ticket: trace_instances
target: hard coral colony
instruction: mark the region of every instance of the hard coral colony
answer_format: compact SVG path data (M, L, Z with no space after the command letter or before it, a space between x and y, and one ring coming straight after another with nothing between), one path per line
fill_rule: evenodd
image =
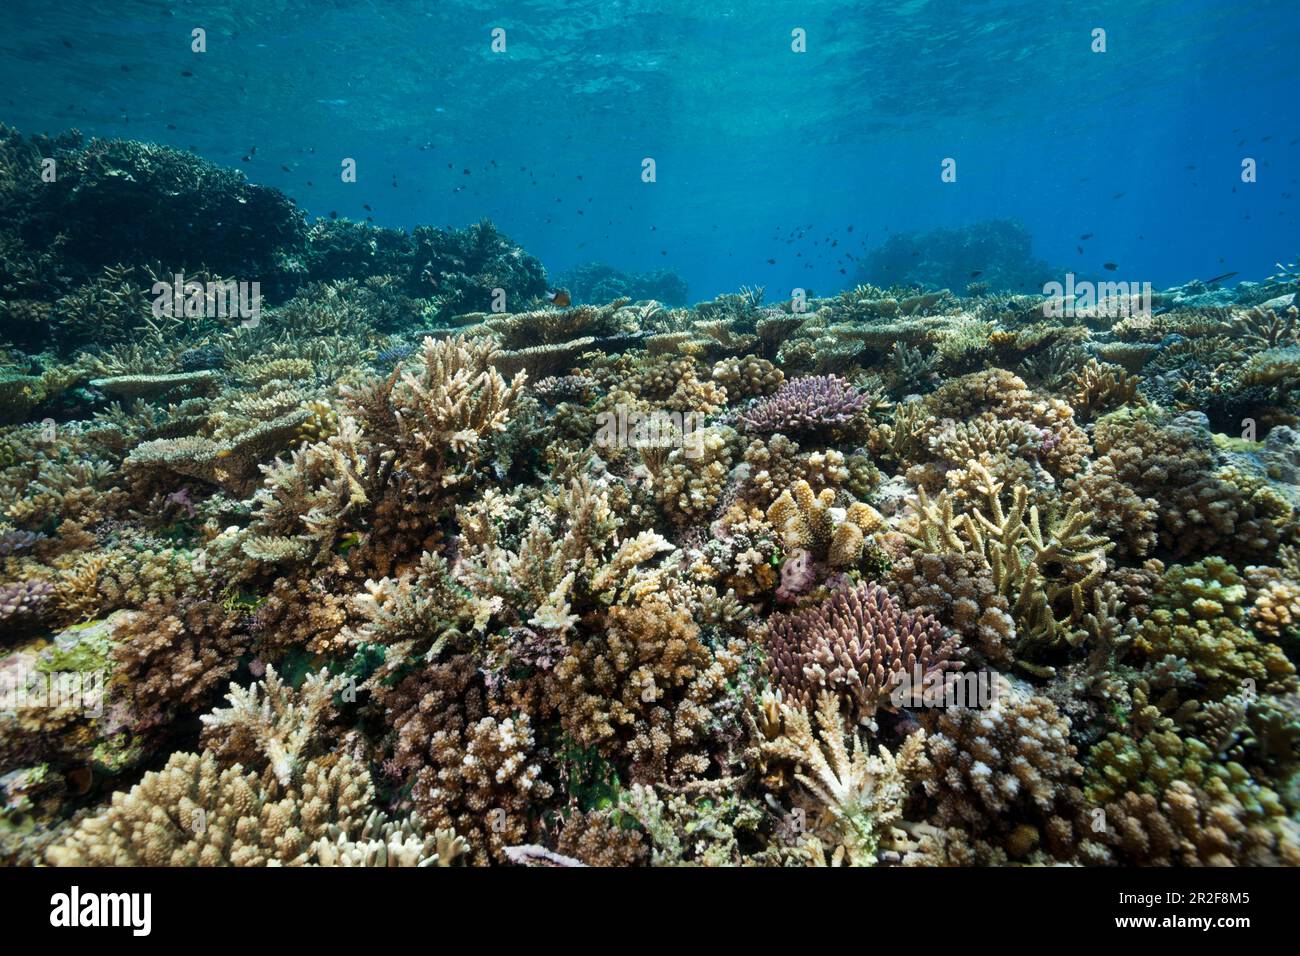
M1270 286L1243 284L1212 306L1182 288L1156 294L1149 320L1045 317L1042 297L861 286L838 296L764 306L761 289L687 307L623 298L557 308L540 263L492 228L391 230L334 219L310 223L282 196L187 154L128 141L30 138L0 128L0 336L3 340L0 487L0 858L11 864L402 866L525 863L564 865L1294 864L1300 861L1300 645L1300 343L1295 306ZM149 289L179 273L203 284L257 274L266 300L256 323L150 309ZM602 420L645 422L659 416L653 440L595 441ZM158 234L147 223L180 216L239 232ZM103 220L94 206L127 182L135 215ZM24 172L52 154L63 169L57 183L33 187ZM594 266L571 278L573 288L612 289L617 277ZM513 309L491 312L497 289Z

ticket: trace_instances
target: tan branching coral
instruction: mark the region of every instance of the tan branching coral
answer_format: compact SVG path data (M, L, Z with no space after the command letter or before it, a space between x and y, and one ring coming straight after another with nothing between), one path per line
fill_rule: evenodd
M409 817L398 822L385 822L378 811L372 811L359 833L350 836L344 828L336 824L326 826L326 835L316 840L309 849L306 864L328 867L452 867L468 850L468 844L451 829L439 829L427 834L416 817Z
M329 676L328 671L308 675L297 693L286 686L272 665L267 665L264 678L245 689L232 684L227 695L231 707L215 709L199 718L204 726L203 743L226 762L238 762L249 769L265 764L283 788L298 783L310 747L333 712L333 696L343 685L344 681Z
M1091 358L1082 368L1071 374L1066 384L1069 391L1070 401L1080 419L1086 421L1127 404L1143 402L1137 388L1141 380L1118 365L1104 365Z
M137 727L157 726L171 716L201 709L211 699L221 682L233 672L249 639L237 620L217 603L203 600L173 603L154 600L120 619L114 631L117 679L131 700Z
M521 394L528 375L521 371L509 385L491 364L498 347L491 338L475 340L458 337L439 341L426 337L417 371L403 371L399 385L392 391L393 413L408 465L436 486L448 486L464 478L463 469L473 468L486 452L486 440L491 434L503 431L510 419L512 407Z
M736 640L712 649L705 643L688 607L673 604L666 593L653 593L641 605L611 607L596 635L570 646L568 654L555 666L548 701L559 713L563 729L582 746L595 747L626 765L631 779L637 782L663 781L680 782L707 773L719 744L712 731L730 706L728 686L740 669L742 648Z
M999 677L988 709L959 707L925 711L929 732L925 748L925 790L935 805L931 823L964 828L991 863L1000 857L1024 861L1041 849L1058 859L1070 859L1077 836L1073 822L1081 799L1078 786L1081 771L1070 736L1070 723L1048 699L1030 694Z
M734 459L736 436L731 428L716 426L696 431L685 446L670 451L661 470L655 477L655 492L666 513L680 524L708 515L720 501Z
M1027 506L1027 489L1019 484L1013 491L1009 509L1002 504L1002 486L976 462L971 468L981 479L985 508L957 516L950 496L945 492L932 502L921 488L914 531L907 533L911 544L928 552L972 553L983 556L998 592L1009 600L1011 617L1016 621L1020 649L1032 644L1079 643L1087 634L1077 626L1089 612L1086 596L1107 569L1104 558L1112 543L1090 532L1091 515L1073 500L1064 514L1042 523L1037 506Z
M962 636L962 641L992 664L1007 666L1013 662L1016 643L1016 626L1010 612L1012 604L995 583L992 570L981 555L951 551L929 552L915 547L892 563L891 576L904 605L910 609L932 615Z
M492 710L472 659L461 655L443 663L429 665L403 679L394 689L374 688L382 699L386 720L393 729L392 756L385 766L386 771L410 787L410 801L429 825L463 834L470 845L472 861L479 864L503 857L505 847L526 842L536 833L537 818L554 790L542 777L531 722L526 714L512 716Z
M50 863L63 866L252 866L304 864L316 840L331 839L332 826L361 829L374 794L368 772L345 755L331 762L311 762L303 769L301 786L289 789L261 784L256 774L244 774L238 765L223 770L212 753L177 753L162 771L151 772L130 792L115 794L110 807L86 819L67 838L48 850Z
M727 394L733 401L771 395L779 389L785 378L784 373L769 361L751 355L738 358L729 358L719 362L713 367L712 378L726 388Z
M872 752L855 727L845 725L836 697L825 693L817 699L815 732L808 711L776 699L765 699L776 718L757 747L757 757L770 763L785 762L795 767L796 805L805 809L810 835L828 849L834 864L873 865L894 824L902 818L903 802L923 765L924 732L911 733L894 753L881 746Z

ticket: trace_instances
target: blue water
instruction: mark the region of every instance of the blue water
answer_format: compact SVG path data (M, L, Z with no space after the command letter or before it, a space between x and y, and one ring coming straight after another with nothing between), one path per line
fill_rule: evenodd
M141 139L187 148L287 192L312 215L338 215L389 226L462 225L488 216L555 273L593 259L627 270L674 268L689 281L693 300L750 285L830 293L855 283L860 259L891 234L1014 216L1032 232L1035 256L1059 268L1092 274L1111 261L1126 279L1164 286L1232 271L1257 280L1300 251L1297 226L1300 9L1293 0L1270 2L827 2L429 2L65 3L7 0L0 42L0 119L28 134L76 127L89 135ZM341 158L357 159L358 182L340 181ZM190 52L193 27L207 30L207 53ZM806 30L807 53L791 52L791 29ZM1258 182L1240 181L1245 157L1258 161ZM641 182L643 158L656 159L657 182ZM957 161L957 182L941 182L940 163ZM489 49L495 27L506 30L506 52ZM1089 49L1097 26L1106 30L1106 53Z

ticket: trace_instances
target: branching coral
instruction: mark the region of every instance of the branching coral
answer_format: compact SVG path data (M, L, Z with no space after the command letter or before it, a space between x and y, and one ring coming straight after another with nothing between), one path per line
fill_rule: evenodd
M1070 859L1077 836L1073 821L1080 798L1077 782L1081 772L1070 737L1070 724L1047 698L1031 695L1002 678L994 689L992 704L988 709L952 708L927 712L929 727L924 760L925 792L934 803L933 821L942 827L957 826L967 830L987 863L1002 859L1025 860L1044 850L1057 859Z
M69 135L28 137L0 128L0 692L104 687L103 709L61 697L0 712L0 862L417 866L424 865L1299 864L1300 432L1294 267L1263 283L1194 282L1141 299L1098 289L1103 308L1051 314L1063 299L998 290L1039 284L1015 228L961 230L890 248L894 286L862 285L826 299L801 289L766 307L759 287L681 308L620 296L682 297L681 284L581 268L576 306L549 287L542 265L484 221L463 230L393 230L331 217L309 224L282 193L168 148ZM256 278L266 289L257 322L209 312L206 287L170 316L150 307L149 286L177 275L229 291L224 275ZM34 175L44 158L57 161L57 183ZM1013 674L985 698L990 667ZM192 224L160 241L157 222Z
M482 864L494 857L501 860L505 847L525 842L535 831L538 813L553 793L552 785L542 778L530 719L525 715L514 716L493 712L471 659L461 656L414 672L391 689L374 688L383 701L386 718L393 730L392 755L385 765L386 772L409 787L410 800L424 820L436 828L453 828L470 842L472 861Z
M498 347L493 339L468 340L462 337L439 341L426 338L417 372L403 372L399 386L392 391L393 413L406 464L432 484L445 487L463 479L465 469L471 469L483 458L488 435L504 430L510 418L511 408L522 392L528 374L520 372L509 385L491 364Z
M268 664L264 679L244 689L232 684L227 697L231 706L214 710L200 718L204 726L204 743L221 759L253 768L264 761L282 788L299 782L309 747L333 709L332 698L343 682L329 676L327 671L308 675L297 695L287 687L272 666Z
M301 786L289 789L261 785L256 774L244 774L238 766L222 769L213 753L174 755L163 770L149 773L131 792L116 794L110 808L88 819L48 853L50 863L63 866L257 866L306 863L315 841L335 839L333 827L361 829L374 793L367 770L345 756L332 763L314 762L304 767Z
M924 732L911 733L894 753L881 746L873 753L854 727L845 727L835 695L822 694L816 703L816 733L807 711L778 700L767 702L775 718L757 748L757 757L768 762L785 762L795 766L794 779L799 785L795 803L809 812L808 837L817 842L822 853L828 850L834 864L873 865L894 824L901 819L904 800L923 765Z
M901 610L883 586L867 584L837 589L823 605L793 613L773 615L768 621L767 647L772 678L789 700L809 708L823 692L830 692L857 722L868 723L879 708L894 709L890 696L905 683L916 686L942 672L961 668L959 642L928 616Z
M799 378L785 382L771 397L764 399L740 416L741 423L748 430L761 433L780 432L789 435L824 432L833 428L846 426L855 416L870 406L872 397L852 387L839 376L829 375Z
M634 782L679 782L707 774L725 743L717 735L718 724L732 707L730 686L741 666L741 647L736 641L712 649L704 643L688 608L671 604L666 594L654 593L639 605L611 607L597 635L574 645L554 669L548 700L560 715L561 726L579 745L596 747L625 766Z

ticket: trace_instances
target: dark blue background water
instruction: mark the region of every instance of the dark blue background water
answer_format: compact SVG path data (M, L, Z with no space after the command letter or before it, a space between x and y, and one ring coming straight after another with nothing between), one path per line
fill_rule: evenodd
M676 268L699 299L746 284L832 292L855 281L854 260L890 234L1012 215L1031 229L1038 258L1085 273L1115 261L1120 277L1162 286L1234 270L1257 280L1300 251L1296 214L1300 152L1300 3L1280 2L947 2L865 3L415 2L64 3L7 0L0 49L0 119L28 133L77 127L87 134L136 138L185 147L289 193L313 215L337 214L393 226L464 224L488 215L555 272L593 258L626 269ZM190 52L190 29L208 30L208 53ZM358 183L340 182L342 157L358 160ZM1258 160L1258 183L1240 182L1241 159ZM793 27L807 30L808 53L790 52ZM939 181L944 157L957 159L957 183ZM507 53L490 52L492 28L506 29ZM658 182L641 182L641 159L657 160ZM1094 27L1107 30L1107 53L1089 50Z

